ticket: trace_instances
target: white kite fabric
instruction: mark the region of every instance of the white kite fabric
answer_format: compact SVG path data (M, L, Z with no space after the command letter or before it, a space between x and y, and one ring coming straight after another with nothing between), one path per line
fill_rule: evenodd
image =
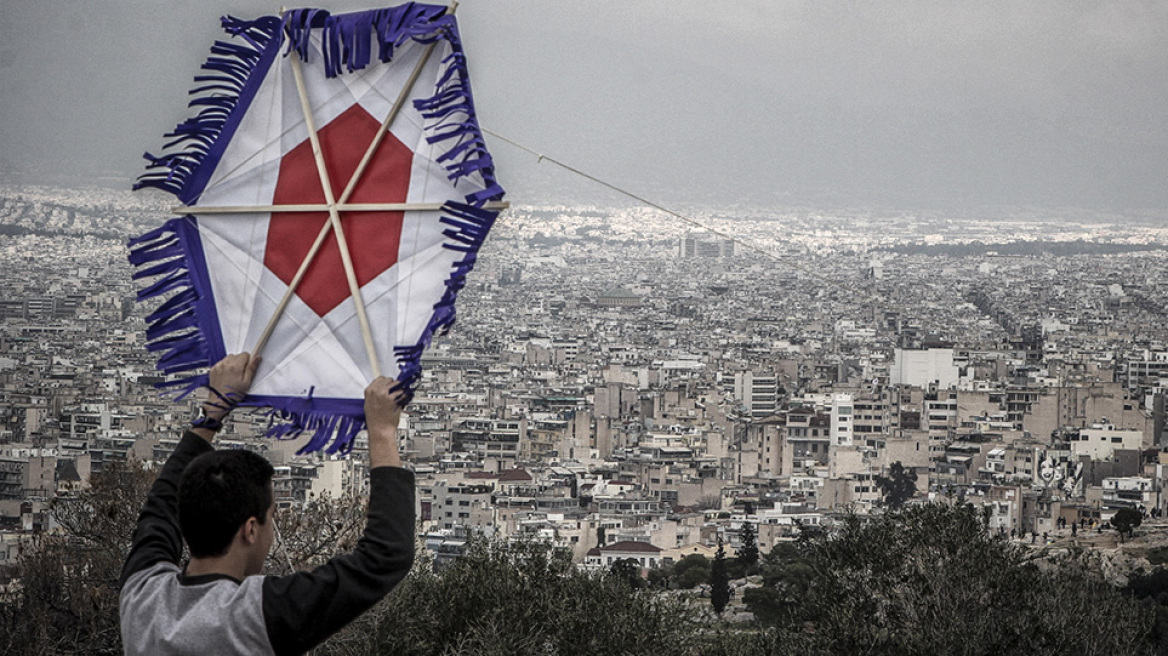
M205 369L226 354L262 350L263 362L244 405L272 408L271 437L291 438L308 431L314 434L302 451L345 451L363 426L363 389L379 373L396 377L410 394L420 379L422 350L454 322L454 301L498 212L503 195L477 121L457 25L444 6L413 4L334 16L320 9L299 9L250 21L222 19L231 40L216 43L193 92L197 115L176 128L164 156L146 155L152 165L136 187L152 186L174 193L183 204L182 216L130 242L135 278L151 280L138 299L166 297L148 319L148 348L159 353L158 368L173 379L165 384L186 393L207 383Z

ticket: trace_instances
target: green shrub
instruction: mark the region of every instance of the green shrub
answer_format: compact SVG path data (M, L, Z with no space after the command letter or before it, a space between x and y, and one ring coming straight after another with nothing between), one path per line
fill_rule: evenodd
M689 604L676 597L632 588L621 575L578 572L567 555L536 541L511 545L477 538L470 543L465 554L439 573L420 566L376 610L325 645L319 654L399 654L420 656L466 654L581 654L688 654L697 634Z

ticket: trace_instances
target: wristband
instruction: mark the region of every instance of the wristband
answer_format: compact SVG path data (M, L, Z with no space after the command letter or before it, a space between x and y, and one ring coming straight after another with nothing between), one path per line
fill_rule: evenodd
M214 418L207 415L204 408L200 405L197 416L191 423L193 428L203 428L215 432L220 431L223 427L223 420Z

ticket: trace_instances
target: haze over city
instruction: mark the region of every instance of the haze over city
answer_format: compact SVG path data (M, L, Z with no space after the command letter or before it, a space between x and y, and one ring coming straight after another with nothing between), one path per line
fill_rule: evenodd
M1168 206L1168 159L1162 157L1168 135L1168 6L1160 2L938 2L595 2L469 1L458 7L483 127L660 202L734 203L955 208L1033 206L1142 210ZM84 3L5 0L0 9L0 166L42 180L64 176L125 187L141 170L140 152L159 149L162 135L187 115L182 100L226 13L247 18L276 12L280 7L252 0L189 3L104 0ZM604 200L604 195L523 152L487 137L513 201ZM365 8L349 0L328 6L334 12Z

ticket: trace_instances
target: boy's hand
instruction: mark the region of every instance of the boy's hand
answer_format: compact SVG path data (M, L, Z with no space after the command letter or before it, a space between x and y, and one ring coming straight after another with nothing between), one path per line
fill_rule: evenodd
M243 400L249 390L254 378L256 371L262 360L261 356L253 357L247 353L227 355L212 367L209 373L209 385L211 389L204 404L204 411L207 416L219 419L225 417L236 404Z
M370 467L391 466L401 466L397 445L397 427L400 420L401 404L404 393L401 389L392 389L398 384L395 380L382 376L374 380L365 390L365 416L369 439Z
M379 432L391 428L395 430L399 423L401 410L400 403L404 394L403 390L392 390L398 383L393 379L381 375L368 385L365 391L365 401L364 405L367 425L370 432Z
M207 395L202 405L203 416L221 423L235 406L246 396L254 379L256 371L262 360L260 356L253 357L247 353L227 355L212 367L209 374ZM195 434L209 442L213 441L217 428L197 425L191 429Z

